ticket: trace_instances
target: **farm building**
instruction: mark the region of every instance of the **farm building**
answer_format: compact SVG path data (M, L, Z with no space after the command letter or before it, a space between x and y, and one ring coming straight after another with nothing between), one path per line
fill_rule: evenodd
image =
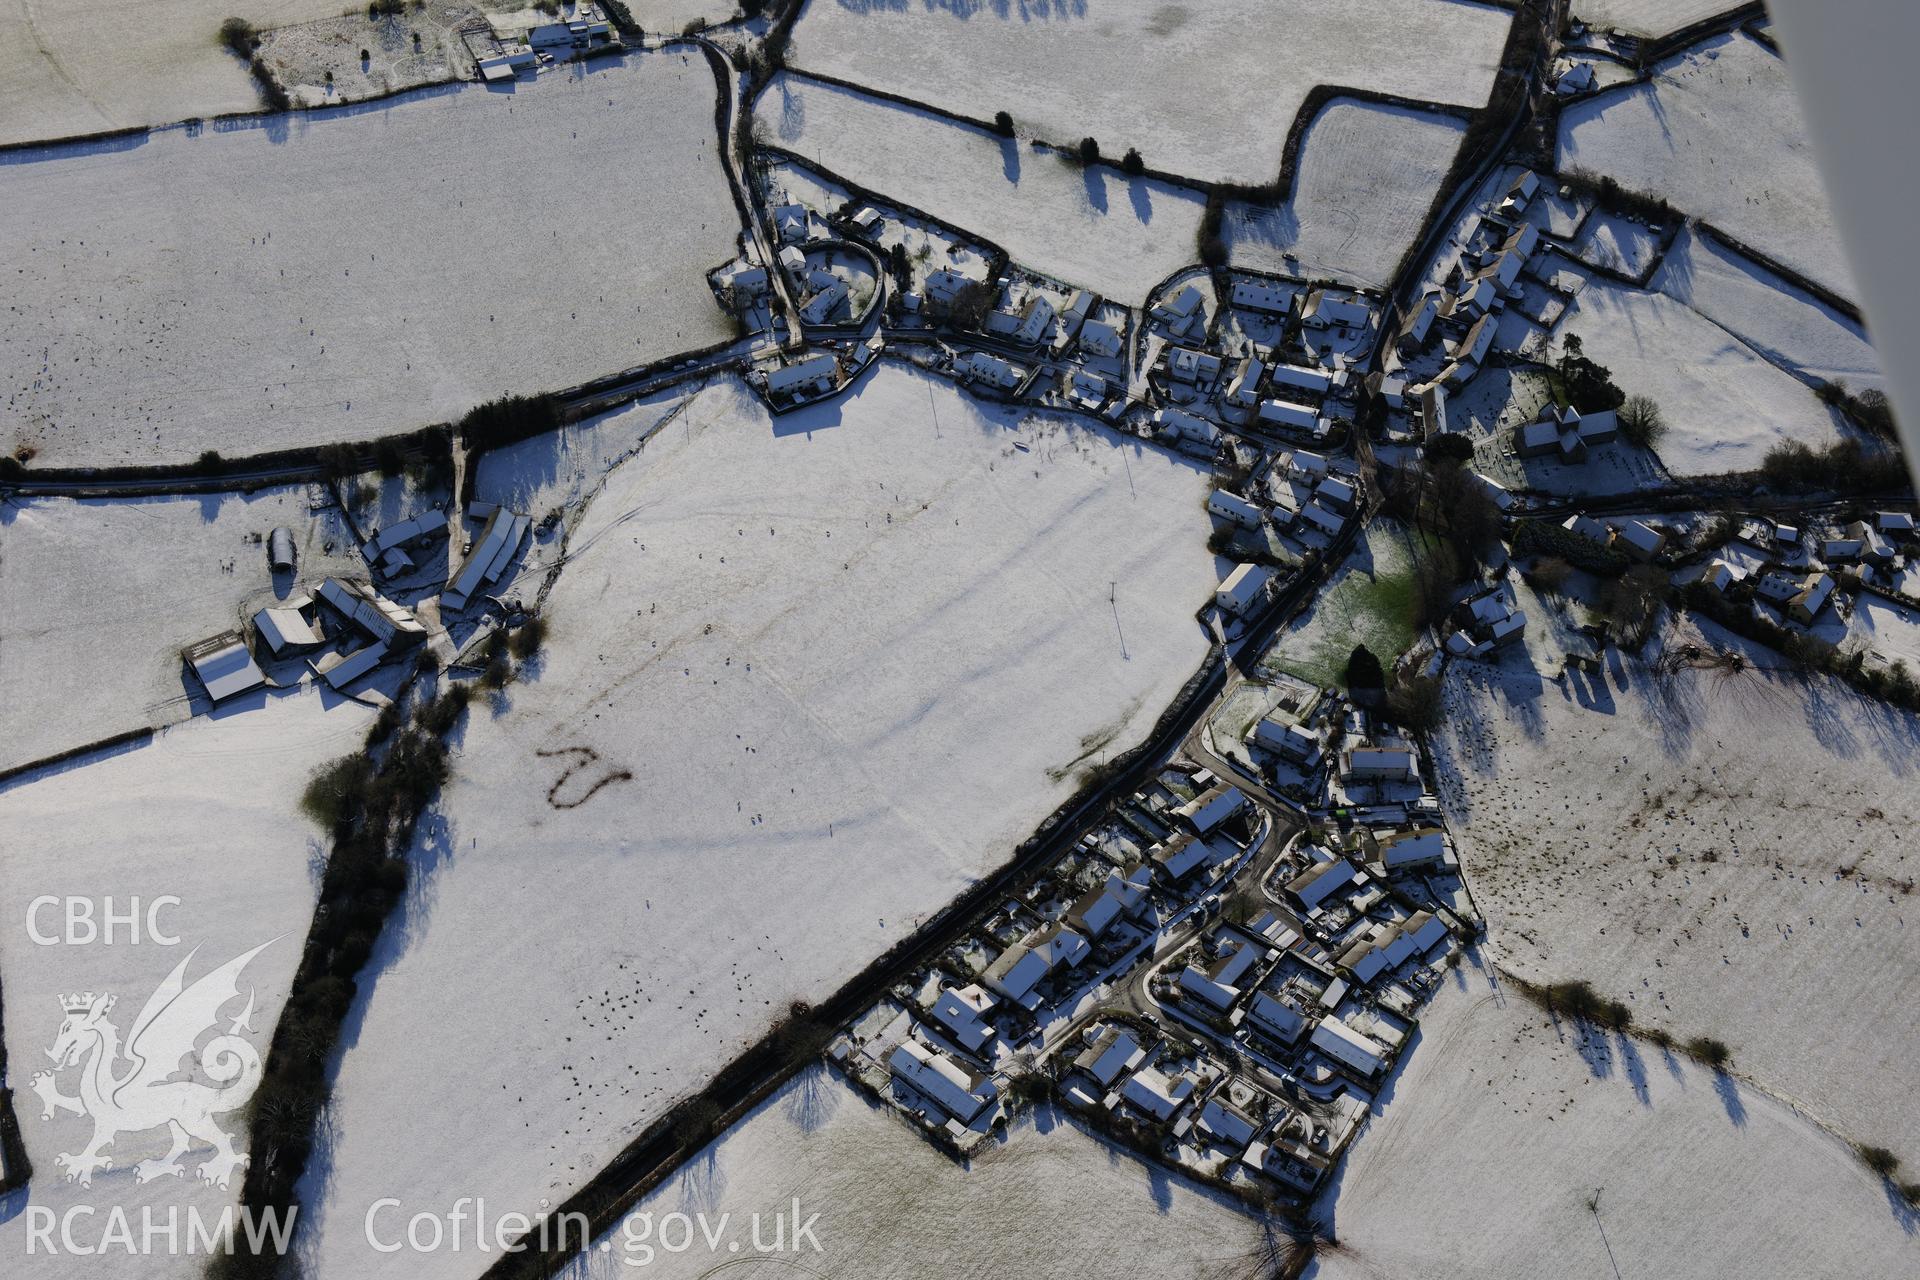
M397 649L425 640L427 630L408 609L380 595L367 583L351 579L328 578L319 586L319 598L372 640Z
M267 683L265 673L257 666L239 631L229 631L190 645L182 651L183 658L211 700L217 703L262 687Z
M312 601L310 596L303 593L277 606L260 609L253 618L256 633L272 657L278 658L325 644L325 638L308 614Z
M511 562L531 528L531 521L527 516L517 515L502 508L487 509L482 532L449 588L441 597L442 610L463 610L475 595L500 577ZM479 510L470 509L470 514L478 516Z
M292 572L295 568L297 559L295 542L291 530L285 527L277 527L271 531L268 541L268 556L270 570L274 572Z

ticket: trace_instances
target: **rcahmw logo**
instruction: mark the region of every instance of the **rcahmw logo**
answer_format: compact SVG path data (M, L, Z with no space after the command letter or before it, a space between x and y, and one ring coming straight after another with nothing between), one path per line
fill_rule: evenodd
M276 938L229 961L189 984L185 978L199 948L182 959L152 993L123 1034L111 1015L117 1003L114 994L87 992L60 997L63 1019L47 1055L56 1066L33 1075L29 1086L41 1101L45 1122L66 1114L92 1120L93 1133L80 1150L58 1153L55 1162L67 1181L90 1186L96 1173L114 1168L108 1150L120 1139L164 1128L172 1143L165 1155L139 1160L133 1171L137 1183L184 1173L183 1159L200 1146L212 1150L194 1170L197 1178L224 1190L249 1160L217 1118L243 1108L263 1074L259 1052L246 1035L254 1033L255 995L248 987L244 1007L221 1028L223 1010L241 997L240 974ZM63 1092L61 1076L77 1071L76 1093Z

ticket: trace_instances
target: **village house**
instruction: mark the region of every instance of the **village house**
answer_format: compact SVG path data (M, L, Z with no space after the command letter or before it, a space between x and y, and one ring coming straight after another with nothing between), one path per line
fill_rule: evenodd
M1257 404L1259 397L1259 385L1265 373L1265 365L1257 358L1250 355L1242 359L1227 389L1226 400L1235 407L1250 408Z
M1244 810L1249 803L1246 796L1235 787L1223 783L1215 785L1174 810L1174 814L1198 836L1206 836L1222 823L1229 820Z
M1376 843L1380 868L1389 874L1414 870L1449 869L1457 864L1446 832L1438 827L1424 827L1391 833L1377 838Z
M1514 428L1514 444L1516 452L1522 459L1556 455L1564 462L1576 462L1585 460L1591 447L1612 442L1618 435L1617 413L1611 410L1582 415L1570 407L1558 408L1550 402L1543 406L1535 419Z
M1338 1017L1330 1015L1321 1019L1312 1032L1310 1039L1311 1045L1332 1060L1368 1080L1378 1073L1385 1064L1388 1052L1383 1045L1353 1029Z
M986 986L1008 1000L1030 1011L1039 1006L1038 983L1057 970L1075 968L1092 953L1088 940L1060 922L1050 922L1024 941L1008 948L985 971L981 978Z
M1215 603L1223 612L1236 617L1246 617L1265 602L1275 577L1275 570L1268 566L1256 564L1240 564L1232 571L1216 590Z
M1255 994L1248 1007L1247 1018L1254 1029L1279 1045L1290 1048L1298 1042L1306 1027L1306 1019L1302 1012L1274 996L1263 991Z
M1310 913L1318 909L1327 898L1347 887L1365 882L1365 874L1345 858L1334 858L1328 861L1313 863L1287 883L1285 891L1302 912Z
M1258 721L1249 732L1248 739L1254 746L1272 752L1288 762L1310 768L1318 763L1322 750L1319 738L1303 727L1277 715L1270 715Z
M1075 1067L1085 1072L1103 1089L1111 1087L1122 1075L1135 1069L1146 1057L1146 1049L1139 1044L1131 1031L1117 1026L1106 1026L1074 1060Z
M1224 370L1224 363L1220 357L1210 352L1188 347L1169 347L1165 359L1168 376L1175 381L1202 387L1211 385L1218 380Z
M1809 573L1802 583L1799 591L1786 601L1785 610L1789 617L1803 625L1811 625L1831 600L1836 586L1835 580L1826 572Z
M1260 958L1261 949L1244 940L1226 945L1212 965L1203 970L1191 964L1184 967L1180 980L1181 990L1222 1013L1230 1009L1242 993L1238 985Z
M970 1125L986 1108L998 1101L998 1091L993 1083L963 1068L946 1055L910 1039L899 1044L889 1059L889 1068L895 1077L910 1086L963 1126Z
M1095 356L1106 358L1117 358L1123 349L1121 333L1113 326L1102 321L1089 319L1080 327L1079 340L1081 349Z
M1216 489L1209 494L1208 509L1210 513L1232 524L1248 529L1258 529L1264 521L1260 509L1244 498L1228 490Z
M985 1021L997 1004L996 998L975 983L959 988L945 987L930 1010L930 1017L966 1051L977 1054L995 1035L995 1029Z
M837 358L829 353L817 353L772 370L767 375L767 389L770 395L788 398L825 394L834 390L840 370Z
M1191 1078L1183 1075L1171 1078L1154 1067L1143 1067L1126 1079L1119 1092L1118 1097L1161 1123L1167 1122L1191 1098L1195 1085Z
M1281 427L1293 430L1318 434L1321 426L1318 410L1306 405L1279 399L1268 399L1260 402L1256 415L1258 421L1264 425Z
M1420 781L1414 748L1398 746L1356 745L1347 749L1344 755L1342 774L1346 781L1412 783Z
M1316 288L1304 295L1299 310L1300 323L1310 329L1342 328L1347 329L1363 329L1369 323L1371 312L1364 302L1355 298L1340 296L1323 288Z
M1625 519L1613 525L1613 545L1632 558L1645 562L1654 559L1665 546L1667 535L1662 531L1642 521L1635 519Z
M983 351L973 351L955 365L956 371L963 379L997 388L1004 391L1012 391L1020 385L1024 375L1018 367L999 357Z
M1230 292L1230 305L1235 308L1270 315L1285 315L1291 308L1295 291L1292 287L1272 281L1243 279L1235 281Z
M1150 317L1164 326L1176 337L1185 338L1196 326L1204 326L1205 318L1202 295L1196 286L1188 284L1172 296L1153 306L1149 312Z

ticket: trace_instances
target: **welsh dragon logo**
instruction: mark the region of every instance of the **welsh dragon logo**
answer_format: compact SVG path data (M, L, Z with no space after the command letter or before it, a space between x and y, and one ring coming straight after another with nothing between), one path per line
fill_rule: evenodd
M178 964L147 1000L122 1043L120 1030L108 1016L117 1001L115 995L87 993L61 997L64 1019L49 1055L56 1069L35 1074L30 1083L49 1121L62 1112L91 1117L95 1130L83 1152L58 1154L56 1161L68 1181L90 1186L94 1173L114 1167L105 1152L118 1137L164 1127L171 1131L171 1149L163 1158L140 1160L135 1167L136 1182L183 1174L181 1159L197 1144L211 1144L214 1153L197 1168L197 1177L224 1189L249 1159L215 1118L243 1107L262 1078L259 1052L239 1033L253 1030L254 994L250 987L243 1011L198 1050L198 1069L212 1084L189 1078L181 1065L207 1032L218 1030L221 1010L240 995L238 975L271 941L232 960L187 985L184 977L197 949ZM79 1068L78 1096L61 1093L57 1074Z

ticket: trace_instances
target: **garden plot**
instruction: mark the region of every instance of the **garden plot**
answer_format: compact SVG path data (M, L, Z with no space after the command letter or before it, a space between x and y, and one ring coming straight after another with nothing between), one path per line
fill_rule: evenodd
M825 1068L813 1068L785 1087L639 1204L635 1215L707 1214L711 1223L730 1210L742 1253L751 1253L751 1215L762 1214L762 1242L772 1242L772 1217L800 1198L802 1220L815 1212L819 1254L804 1246L797 1259L813 1274L886 1279L930 1276L1040 1275L1089 1280L1142 1269L1170 1279L1214 1277L1235 1262L1249 1274L1262 1237L1257 1224L1229 1200L1115 1151L1052 1111L1015 1123L1007 1139L967 1165L957 1163L890 1112L873 1104ZM703 1241L677 1256L655 1246L649 1261L635 1216L632 1232L614 1231L579 1263L582 1276L603 1280L636 1272L686 1278L712 1275L716 1260ZM810 1273L771 1257L739 1266L740 1274Z
M1688 228L1675 241L1649 286L1682 302L1730 332L1775 363L1790 367L1808 378L1844 382L1855 391L1884 385L1881 364L1863 325L1709 236Z
M1388 668L1414 639L1413 548L1406 529L1395 521L1381 518L1368 524L1365 535L1302 617L1279 636L1260 661L1261 673L1285 670L1323 687L1344 686L1344 672L1354 646L1365 643Z
M1423 227L1426 215L1464 135L1464 122L1450 115L1342 98L1325 106L1304 135L1292 194L1278 209L1231 201L1224 224L1234 267L1308 277L1332 276L1366 286L1384 287Z
M1636 35L1659 37L1739 7L1730 0L1576 0L1572 7L1574 17L1596 27L1612 29Z
M1729 34L1708 41L1659 65L1655 79L1568 106L1560 118L1558 160L1561 168L1575 167L1614 177L1627 189L1662 196L1683 212L1707 221L1750 247L1846 297L1856 296L1854 278L1843 253L1794 90L1781 59L1746 34Z
M1586 264L1640 281L1654 268L1659 255L1660 237L1645 225L1633 220L1597 211L1587 218L1573 247L1576 257Z
M246 65L221 45L218 33L224 19L237 15L262 28L338 16L345 0L149 0L133 5L120 0L69 0L55 4L26 0L0 7L0 144L69 137L260 108L260 95Z
M441 812L416 849L421 905L394 929L354 1047L344 1054L331 1122L338 1141L304 1188L318 1276L471 1275L458 1258L373 1258L362 1242L361 1219L378 1197L478 1195L531 1212L542 1195L557 1201L800 998L818 1000L1012 852L1099 757L1140 739L1204 657L1207 641L1194 616L1218 583L1206 544L1208 475L1193 464L1079 421L983 407L941 381L883 361L843 400L773 419L735 382L709 390L608 478L572 529L568 561L545 605L553 630L538 672L471 716ZM436 1082L431 1093L392 1089L395 1072Z
M1660 407L1670 430L1655 447L1661 461L1676 477L1756 470L1769 447L1792 438L1817 449L1840 437L1840 416L1816 399L1807 385L1771 364L1720 327L1664 294L1644 292L1596 276L1587 283L1563 321L1559 339L1570 333L1581 337L1585 354L1610 370L1614 381L1627 395L1649 395Z
M1920 673L1920 611L1863 590L1856 596L1848 630L1848 647L1868 650L1887 664L1904 663L1909 672Z
M701 273L732 255L738 224L712 138L713 78L704 60L675 52L575 66L509 92L453 86L323 115L157 133L135 148L59 147L13 156L0 213L0 261L10 285L0 309L0 368L8 426L0 446L35 445L41 466L190 462L208 448L232 455L376 436L451 418L497 394L557 389L730 336Z
M1158 282L1197 258L1196 237L1205 203L1189 188L1146 178L1129 178L1109 166L1083 167L1059 155L917 110L784 73L761 96L756 113L758 135L860 186L897 199L1004 247L1017 263L1137 306Z
M1856 1141L1889 1146L1909 1162L1920 1160L1920 1114L1904 1063L1920 1032L1920 1010L1887 996L1920 982L1920 940L1915 936L1913 824L1920 815L1920 720L1859 697L1828 677L1800 678L1768 651L1688 626L1667 639L1668 653L1687 641L1744 654L1744 671L1686 668L1668 676L1610 650L1599 674L1572 672L1548 681L1546 664L1454 665L1447 680L1448 727L1435 748L1442 793L1473 891L1489 920L1500 962L1536 981L1586 979L1605 997L1625 1000L1638 1024L1663 1028L1682 1040L1708 1034L1730 1045L1737 1071Z
M89 990L119 997L109 1018L125 1036L147 998L189 952L188 983L263 944L270 944L242 971L240 993L253 992L250 1044L263 1054L290 984L312 912L325 837L295 806L313 768L359 749L373 713L311 690L274 697L261 709L177 725L142 747L31 775L0 788L0 830L7 832L0 864L0 976L5 984L5 1027L16 1113L34 1171L30 1202L60 1215L77 1206L96 1206L96 1217L76 1219L79 1240L98 1242L110 1207L124 1210L135 1225L147 1207L163 1222L171 1210L184 1217L192 1206L210 1223L240 1195L238 1176L222 1191L195 1176L212 1147L200 1144L184 1159L182 1176L138 1182L136 1162L164 1157L169 1145L165 1129L124 1133L108 1151L114 1164L85 1187L64 1180L57 1155L82 1151L92 1131L88 1120L63 1112L48 1121L30 1085L60 1030L62 994ZM29 904L36 898L77 896L98 901L111 893L116 913L139 901L143 935L133 946L121 924L112 942L38 944L28 932ZM39 1279L200 1277L206 1258L103 1250L103 1258L42 1249L23 1269L11 1262L7 1273ZM15 1260L26 1253L29 1215L15 1213L0 1221L0 1254ZM147 907L165 895L180 901L162 908L155 920L178 945L159 945L144 932ZM35 922L42 934L63 935L61 908L42 908ZM223 1116L223 1125L245 1151L245 1115ZM243 1010L238 998L222 1009L222 1029ZM70 1070L56 1080L65 1095L78 1092Z
M17 766L126 731L185 719L199 689L185 669L180 651L188 645L239 625L251 613L291 594L295 582L270 574L263 539L281 525L295 534L300 580L310 583L329 573L365 572L351 536L336 514L312 512L306 485L257 492L122 500L16 499L0 509L0 699L8 708L8 730L0 747L0 768Z
M983 123L1007 110L1021 129L1067 147L1090 135L1110 157L1137 147L1149 168L1202 180L1259 185L1280 176L1285 139L1309 92L1319 84L1367 89L1415 100L1478 108L1487 101L1512 15L1491 6L1439 0L1253 0L1201 5L1139 0L1093 5L874 4L811 0L795 28L787 65L913 99Z
M1493 989L1483 975L1464 965L1422 1013L1419 1039L1318 1213L1339 1242L1305 1272L1316 1280L1419 1280L1440 1274L1518 1280L1543 1276L1753 1276L1773 1280L1901 1275L1910 1269L1912 1235L1880 1185L1845 1146L1766 1094L1646 1044L1554 1023L1512 989Z

